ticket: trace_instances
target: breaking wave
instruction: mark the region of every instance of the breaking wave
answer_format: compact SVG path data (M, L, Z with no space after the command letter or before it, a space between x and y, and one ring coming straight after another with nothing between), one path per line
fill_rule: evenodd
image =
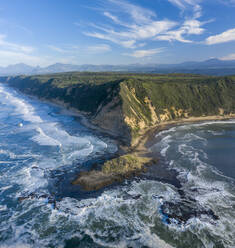
M220 167L216 155L222 150L218 143L224 146L235 136L234 121L227 121L211 122L178 126L161 132L156 137L156 143L151 149L159 152L160 162L173 169L178 171L178 178L182 185L180 189L173 185L154 180L140 179L125 182L124 184L107 189L96 196L92 195L84 197L66 196L55 202L50 187L51 180L57 177L59 181L69 172L79 169L85 162L116 151L116 146L107 138L98 137L83 127L71 116L61 114L59 108L31 99L5 86L0 84L0 244L0 248L11 247L21 248L52 247L63 247L67 248L78 247L180 247L234 247L235 238L235 201L234 178ZM18 201L23 194L27 192L27 200Z

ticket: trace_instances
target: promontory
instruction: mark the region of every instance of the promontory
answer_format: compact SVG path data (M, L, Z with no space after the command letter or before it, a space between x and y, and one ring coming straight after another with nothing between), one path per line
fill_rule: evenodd
M128 176L139 172L156 162L156 158L152 158L148 151L144 147L145 138L147 133L166 124L181 122L197 121L211 119L223 119L235 117L235 76L220 77L185 74L169 74L165 75L157 74L115 73L70 72L47 75L4 77L0 78L0 82L4 82L26 94L38 97L40 99L57 103L66 107L78 111L87 120L86 124L98 128L102 131L119 140L122 152L116 157L104 162L100 170L81 173L72 183L78 183L86 190L96 190L104 186L110 185L115 181L119 181Z

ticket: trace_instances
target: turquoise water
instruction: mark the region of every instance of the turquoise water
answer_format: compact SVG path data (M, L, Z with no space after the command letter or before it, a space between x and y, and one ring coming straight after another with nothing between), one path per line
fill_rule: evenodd
M111 154L116 151L116 146L108 138L99 136L88 130L81 125L71 115L63 113L62 109L27 97L0 83L0 242L0 247L20 248L27 247L64 247L68 248L83 247L225 247L235 247L235 189L234 185L235 171L235 121L212 122L174 127L157 135L155 144L151 149L158 151L161 165L172 168L178 171L178 177L182 186L180 190L173 185L154 180L136 179L115 187L109 188L99 194L84 197L73 194L62 197L54 206L52 190L56 191L57 186L52 183L55 178L66 177L67 173L76 171L88 161L96 159L106 154ZM175 217L169 214L172 209L179 214ZM31 196L25 200L19 201L19 197ZM219 218L212 218L210 210ZM188 217L181 221L180 215ZM189 210L190 215L185 214Z

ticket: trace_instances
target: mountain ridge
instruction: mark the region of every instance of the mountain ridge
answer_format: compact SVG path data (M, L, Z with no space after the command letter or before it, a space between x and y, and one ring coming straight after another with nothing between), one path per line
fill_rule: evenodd
M53 73L71 72L78 71L82 72L82 71L105 72L109 71L112 72L129 72L152 73L188 73L210 75L231 75L235 74L235 60L221 60L216 58L198 62L196 61L189 61L177 64L140 64L118 65L98 65L86 64L80 65L57 63L53 64L46 67L32 66L22 63L6 66L8 67L0 67L0 76L26 75L33 75Z

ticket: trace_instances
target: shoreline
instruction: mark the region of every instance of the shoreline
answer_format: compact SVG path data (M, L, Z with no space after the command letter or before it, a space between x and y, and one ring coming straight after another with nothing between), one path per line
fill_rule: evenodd
M225 115L218 115L194 117L184 118L161 122L142 130L142 133L134 140L134 144L130 146L125 145L120 138L109 130L102 129L101 127L94 125L89 117L89 113L82 112L70 106L62 101L54 100L49 100L35 96L26 94L14 87L11 87L28 97L60 108L60 113L63 114L72 116L85 127L93 131L98 135L109 137L117 146L118 150L113 154L112 158L106 159L103 164L95 164L87 171L74 176L75 179L71 182L74 185L78 185L83 189L87 191L96 191L111 185L116 182L121 183L124 179L131 178L137 175L140 175L147 171L149 166L156 165L158 158L157 152L150 151L149 148L153 145L154 139L157 133L175 126L193 123L197 123L209 121L220 121L224 120L235 119L235 114ZM124 168L117 169L121 163ZM105 170L101 171L104 166ZM138 166L132 165L134 164L138 164ZM111 169L115 166L115 170ZM99 168L99 170L95 169L93 168ZM129 166L129 169L125 168Z
M35 96L31 95L28 95L19 91L20 93L32 98L33 99L41 101L43 103L49 104L53 106L61 108L60 109L60 114L64 115L68 115L74 117L76 121L77 121L86 128L92 130L95 134L110 138L117 146L118 149L117 152L120 155L125 153L128 148L127 146L123 145L123 141L113 133L110 131L102 128L91 123L91 121L88 114L77 109L69 106L63 102L62 101L54 100L49 100Z
M148 163L143 163L141 167L136 170L133 170L125 174L117 175L112 173L107 175L100 173L103 170L96 170L97 164L92 165L90 170L77 174L71 182L72 186L79 186L81 190L88 192L103 190L104 188L112 186L114 184L118 184L122 183L125 179L129 179L138 176L142 175L147 172L150 167L155 167L159 158L157 153L149 150L149 148L153 145L156 134L160 132L171 128L171 127L195 123L200 123L210 121L221 121L226 120L235 119L235 114L225 115L202 116L198 117L191 117L167 121L161 122L144 130L142 134L137 138L134 145L130 146L125 145L121 139L111 132L102 128L92 124L88 114L80 111L72 107L69 107L68 105L61 101L56 100L52 101L35 96L26 94L20 91L20 93L30 97L33 99L38 100L44 103L53 105L60 108L60 113L63 114L73 116L75 120L80 122L83 126L93 131L98 135L106 136L110 138L117 146L117 151L113 154L114 158L105 159L108 161L118 158L124 155L132 154L149 159ZM87 182L84 183L84 181L79 182L79 177L80 179L82 175L83 179L85 176L85 182L88 178L88 184L93 184L90 180L98 180L98 187L96 184L91 186L92 187L87 186ZM168 180L168 174L169 170L165 167L166 178L163 180ZM102 168L102 164L98 166ZM91 174L91 178L89 178Z
M64 115L68 115L74 117L76 121L80 122L85 128L92 130L95 134L110 138L117 146L118 149L117 152L119 155L125 153L127 148L124 144L123 146L123 141L113 133L105 129L103 129L91 123L90 119L88 114L77 109L69 106L65 103L61 101L57 100L49 100L35 95L27 94L21 91L17 88L13 86L6 84L8 88L9 87L13 89L23 95L34 100L39 101L43 103L48 104L55 107L60 109L60 114ZM122 146L123 150L119 148Z
M92 123L88 113L80 111L75 108L70 106L62 101L50 99L50 100L33 95L27 94L21 91L17 88L13 86L9 85L8 86L24 95L33 99L34 100L38 100L44 103L52 105L61 108L61 114L69 115L79 119L80 123L85 127L94 131L101 135L110 137L118 146L118 154L120 148L121 152L120 155L129 151L133 151L134 149L141 150L141 148L145 149L144 143L148 143L148 140L152 138L147 136L153 135L154 132L159 132L168 129L169 126L175 126L186 124L203 122L210 121L220 121L224 120L235 119L235 114L220 115L216 115L195 117L191 117L172 120L160 122L143 130L143 133L139 135L139 137L135 139L134 145L129 146L125 145L123 141L113 132L109 130L100 127Z
M180 125L196 123L201 123L209 121L224 121L232 119L235 119L235 114L232 114L228 115L215 115L211 116L193 117L185 118L174 120L169 121L161 122L145 130L144 133L139 136L135 141L135 142L134 146L130 147L131 151L137 150L138 151L144 150L148 149L157 133L168 129L175 126L180 126Z
M193 117L179 120L175 120L158 124L145 130L145 132L136 139L136 144L132 147L131 147L126 151L126 155L117 157L120 159L115 158L113 159L109 159L101 166L101 170L92 170L78 174L76 179L71 182L74 185L79 185L83 190L88 192L92 191L96 191L104 188L118 182L119 183L123 182L125 179L129 179L135 176L139 176L144 173L148 172L148 167L157 166L158 160L159 158L156 152L150 151L151 146L157 133L168 129L172 127L186 124L197 123L201 123L209 121L217 121L235 119L235 114L230 115L218 116ZM126 160L124 156L130 156L134 156L132 163L141 164L136 167L131 166ZM128 170L123 173L121 167L124 165L125 166L130 166ZM168 180L168 172L166 167L165 170L166 178L163 178L163 180ZM109 167L108 172L102 168L107 168L107 163ZM120 165L120 169L118 172L115 168Z

